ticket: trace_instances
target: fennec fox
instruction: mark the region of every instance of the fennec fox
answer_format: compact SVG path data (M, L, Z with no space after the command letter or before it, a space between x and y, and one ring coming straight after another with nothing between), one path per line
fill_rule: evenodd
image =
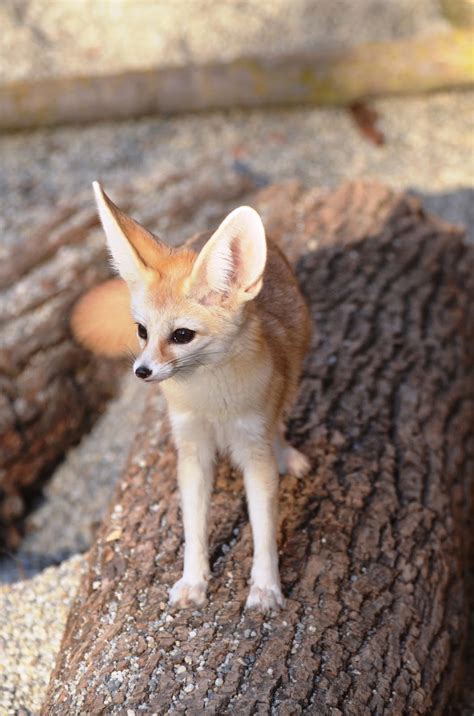
M267 611L283 605L276 543L278 472L303 475L309 466L306 458L284 441L283 420L295 397L301 366L309 342L310 324L308 311L288 262L274 243L266 241L264 228L258 213L250 207L240 207L231 212L198 253L187 246L172 250L116 207L98 185L94 183L96 200L113 263L122 278L109 281L86 294L74 308L72 328L79 341L99 354L116 355L128 348L138 354L133 366L135 374L146 382L162 381L178 457L178 480L181 493L185 540L183 577L170 589L170 602L182 607L205 603L209 568L207 540L208 511L216 452L227 453L234 464L243 471L254 545L251 585L246 607Z

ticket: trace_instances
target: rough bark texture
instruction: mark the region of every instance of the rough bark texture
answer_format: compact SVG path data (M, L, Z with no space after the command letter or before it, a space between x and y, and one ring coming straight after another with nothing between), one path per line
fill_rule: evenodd
M19 523L39 479L45 476L72 443L78 440L113 392L122 369L116 364L95 358L78 347L71 338L68 322L71 306L83 290L109 275L104 239L90 194L85 209L82 202L59 208L49 223L32 235L21 237L2 257L0 268L0 540L13 548L20 538ZM226 210L254 185L250 177L237 173L229 166L193 169L191 182L184 174L167 176L139 191L131 187L122 192L121 205L133 202L139 213L145 197L147 224L164 228L172 241L178 228L190 227L198 215L201 223L221 219ZM151 196L154 209L150 213Z
M98 224L94 210L83 210L73 205L59 210L49 223L12 250L2 263L0 277L0 536L10 547L15 546L19 538L17 523L25 509L25 501L39 477L59 459L66 447L79 437L113 391L118 371L95 360L77 347L70 338L67 319L72 302L79 295L82 286L91 285L108 274L103 245L91 231Z
M472 38L468 31L455 30L434 36L430 35L400 40L364 43L352 48L292 55L241 57L225 62L168 66L125 71L116 74L24 80L0 86L0 129L15 130L33 127L101 120L120 119L158 113L171 113L243 107L290 106L305 104L342 105L369 97L426 92L455 87L471 87L473 82Z
M208 605L201 610L169 611L166 590L181 575L182 539L174 455L159 394L152 391L128 467L90 555L90 567L71 612L43 714L144 713L332 714L445 714L454 696L461 673L463 635L466 627L463 571L466 564L473 454L472 292L473 255L457 232L425 216L416 201L377 186L355 183L327 195L317 190L304 192L296 185L265 189L255 200L271 230L299 258L298 275L311 306L315 331L298 402L289 427L290 440L312 457L312 472L305 480L283 477L280 490L281 577L288 605L272 618L244 611L252 548L241 478L224 463L218 467L210 526L212 575Z

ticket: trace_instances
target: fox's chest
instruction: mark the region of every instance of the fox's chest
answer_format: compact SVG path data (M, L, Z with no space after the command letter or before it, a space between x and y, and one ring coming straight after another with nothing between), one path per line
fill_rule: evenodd
M270 402L270 374L266 370L241 376L217 370L213 373L209 371L199 380L188 381L179 385L164 384L163 388L167 399L171 421L174 427L174 432L179 431L192 442L211 435L217 447L222 450L226 450L238 434L248 433L254 435L261 431Z
M218 370L214 371L208 370L197 379L173 385L164 384L163 388L169 404L170 410L184 411L199 415L213 423L218 423L254 408L259 410L266 400L268 395L266 376L261 371L258 376L252 375L238 375Z

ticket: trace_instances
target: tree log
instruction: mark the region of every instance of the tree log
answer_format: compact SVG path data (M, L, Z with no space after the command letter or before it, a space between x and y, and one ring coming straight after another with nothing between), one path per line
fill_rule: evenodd
M78 439L113 392L118 374L117 367L98 362L74 344L69 335L67 317L72 303L84 286L90 285L107 276L108 272L103 245L91 231L98 223L93 207L84 210L72 205L59 210L50 222L13 249L3 262L0 271L0 541L14 548L20 539L19 522L40 479L60 458L68 446Z
M122 368L112 362L94 358L75 344L69 330L70 308L81 292L109 275L104 238L94 206L91 192L88 209L79 203L61 207L48 223L34 234L19 239L2 257L0 268L0 539L10 547L16 546L21 536L19 525L30 498L37 490L41 480L61 458L67 448L79 439L114 391ZM147 221L153 226L165 227L172 241L179 230L190 231L196 218L205 215L208 221L220 219L254 184L253 180L225 165L209 167L196 167L189 173L167 175L149 185L143 193L147 201ZM132 187L122 194L140 211L141 193ZM150 194L153 198L153 213L149 211Z
M425 215L416 200L374 185L353 182L329 194L292 185L263 190L254 202L279 240L291 248L314 321L315 331L302 382L300 399L289 424L289 439L312 459L312 473L302 480L284 476L280 488L281 577L288 604L272 618L244 611L252 548L241 477L224 462L218 466L210 525L212 577L208 605L200 610L171 611L167 604L167 588L179 577L182 559L182 532L175 475L175 458L159 394L152 390L127 468L89 558L89 569L72 608L44 707L43 714L138 713L339 714L444 714L454 697L460 677L466 618L463 571L466 565L473 466L473 253L459 232Z
M12 130L61 124L127 118L159 113L173 113L242 107L292 106L301 104L320 105L342 105L370 97L416 93L473 85L474 75L471 34L467 31L454 30L444 33L401 40L365 43L355 47L329 51L304 53L292 56L257 57L240 57L230 61L198 65L166 66L125 71L107 75L47 78L39 80L23 80L0 86L0 129Z

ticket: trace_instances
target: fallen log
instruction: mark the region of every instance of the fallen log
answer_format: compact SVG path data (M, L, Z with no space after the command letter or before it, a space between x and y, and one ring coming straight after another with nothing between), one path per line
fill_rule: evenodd
M21 249L15 246L2 263L0 271L0 542L11 548L16 547L21 537L20 522L41 478L60 458L68 446L77 440L114 392L119 372L117 366L97 361L75 345L70 336L67 319L72 304L84 285L90 285L108 276L106 256L96 230L98 223L93 207L85 209L72 205L59 210L49 223L22 242Z
M68 447L79 440L115 390L123 366L94 357L78 347L70 335L69 316L71 307L83 290L108 277L109 270L105 247L91 192L87 205L80 202L62 206L50 220L33 234L18 239L2 257L0 268L0 542L15 548L21 538L20 524L31 498L36 495L42 480L61 458ZM123 193L126 201L139 208L144 195L148 202L147 219L153 226L164 227L172 240L181 231L191 231L196 218L205 215L207 220L220 219L254 184L250 177L237 172L230 166L223 164L210 167L197 167L188 173L166 175L139 191L131 187ZM153 212L149 211L150 199L153 204Z
M198 610L171 611L167 604L167 589L181 573L182 537L175 473L175 458L159 394L152 389L129 463L89 557L89 569L71 611L43 710L43 714L136 713L341 714L444 714L459 688L466 617L463 571L467 560L474 443L473 408L474 399L472 294L474 257L459 231L425 215L417 201L374 184L353 183L327 194L294 185L264 189L254 200L274 234L298 259L298 276L310 304L316 330L302 381L300 400L289 424L289 438L312 459L311 475L302 480L284 476L280 490L281 578L288 605L271 618L243 610L251 561L251 540L241 480L224 462L218 468L210 524L212 577L208 605Z
M163 114L244 107L255 107L308 105L343 105L371 97L418 93L453 88L472 86L474 77L471 34L467 31L455 30L445 33L398 40L366 43L354 47L301 53L293 56L253 57L239 57L231 61L127 70L113 74L22 80L0 86L0 130L13 130L61 124L128 118L159 113Z

